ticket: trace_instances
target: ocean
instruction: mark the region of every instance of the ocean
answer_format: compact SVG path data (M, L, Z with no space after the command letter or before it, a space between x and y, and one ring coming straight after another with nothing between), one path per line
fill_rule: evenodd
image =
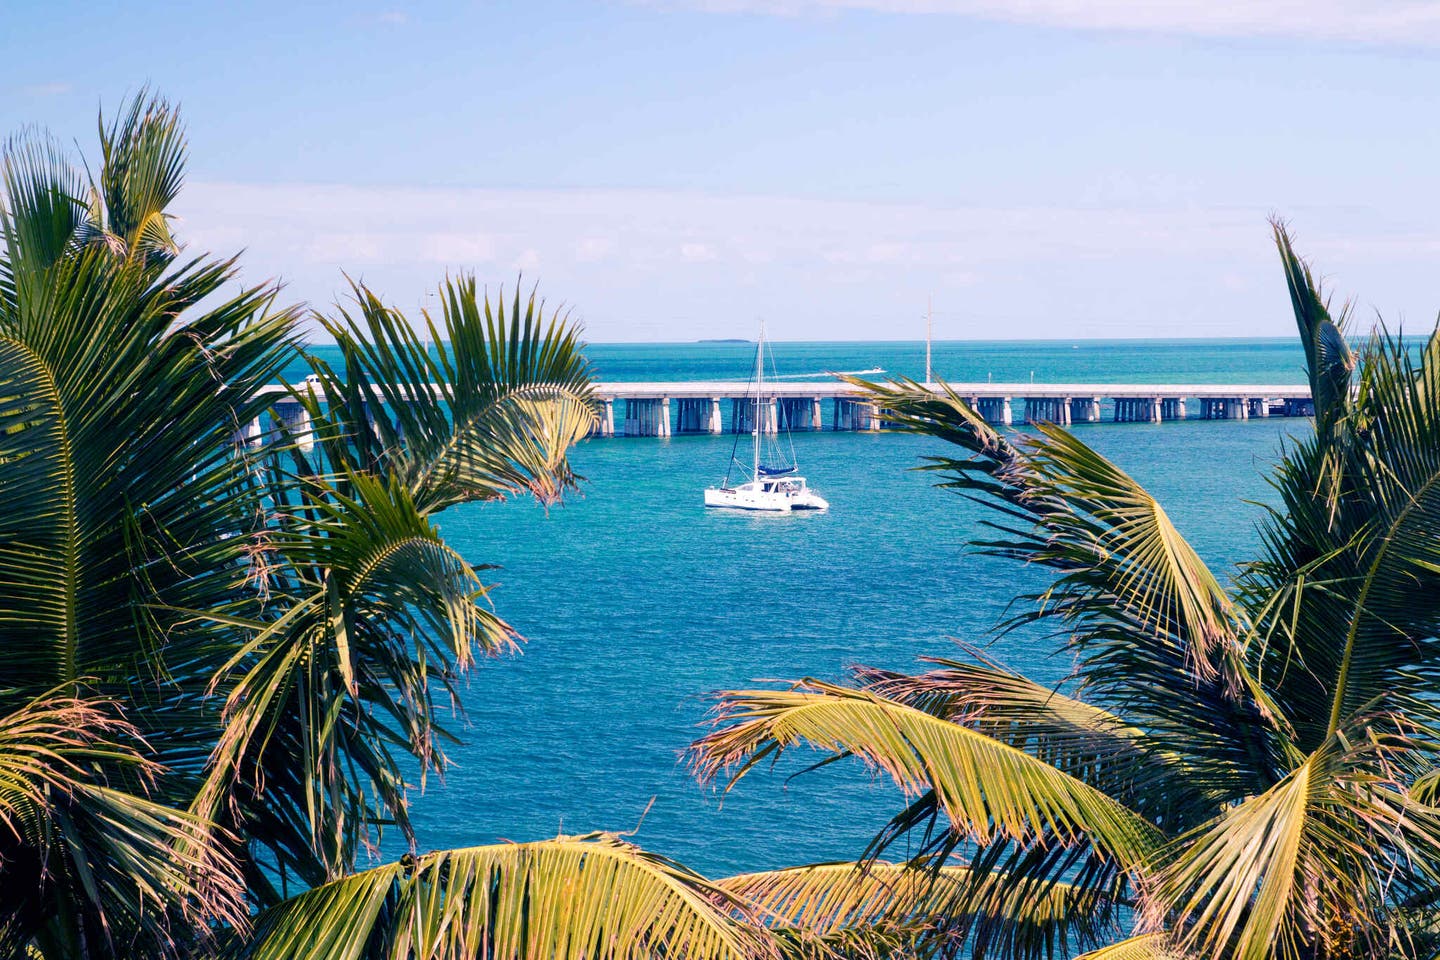
M855 857L903 800L894 787L848 762L791 779L800 762L753 772L727 796L696 784L681 764L682 750L703 731L712 691L807 676L841 680L852 663L918 670L917 656L958 656L957 640L988 645L988 654L1047 683L1059 682L1071 668L1055 638L1031 631L996 638L993 628L1016 593L1044 583L1038 571L975 554L965 542L981 534L985 509L932 486L934 478L911 469L944 444L895 434L820 433L793 437L803 474L833 506L824 514L765 517L704 510L700 492L724 473L732 437L591 439L574 451L574 466L586 478L578 494L548 511L525 501L457 506L440 517L443 533L471 562L501 565L488 573L495 608L527 638L522 656L485 662L465 681L460 745L449 748L452 769L416 796L413 811L422 850L598 830L633 831L633 840L709 875ZM1258 546L1254 526L1269 492L1263 476L1287 436L1309 430L1307 420L1270 420L1078 425L1076 432L1148 486L1222 579ZM935 372L949 379L1114 382L1304 382L1301 350L1294 340L936 343ZM598 377L615 380L745 379L750 344L592 345ZM775 343L775 366L782 377L882 367L889 376L923 374L923 343L803 344Z

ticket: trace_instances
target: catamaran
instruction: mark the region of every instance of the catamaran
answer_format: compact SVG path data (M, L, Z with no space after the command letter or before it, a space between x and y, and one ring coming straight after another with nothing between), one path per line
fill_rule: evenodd
M708 507L767 512L785 512L828 509L828 502L808 488L806 478L797 474L792 445L789 464L767 465L762 463L762 435L763 431L764 327L762 322L756 355L751 430L753 441L752 459L749 465L750 481L731 485L731 470L737 466L746 466L738 461L733 447L725 478L718 487L707 488L704 493L704 504Z

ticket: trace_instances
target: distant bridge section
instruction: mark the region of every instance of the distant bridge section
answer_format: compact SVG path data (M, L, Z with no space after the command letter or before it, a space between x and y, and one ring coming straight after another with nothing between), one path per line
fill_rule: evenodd
M738 381L597 383L594 391L600 403L600 419L592 435L663 437L686 434L708 434L795 431L877 431L886 428L885 414L856 388L842 381L765 383L758 405L751 385ZM1212 420L1243 420L1271 416L1310 417L1314 412L1309 386L1288 384L1129 384L947 383L947 387L966 400L987 421L996 425L1045 422L1068 426L1085 422L1156 423L1193 418ZM296 437L308 437L308 415L280 386L263 391L276 394L275 414ZM255 422L245 432L257 438L262 426ZM927 385L939 395L940 384Z
M823 430L866 431L885 429L884 412L866 400L860 390L841 381L765 383L758 411L748 385L737 381L601 383L595 387L603 409L597 436L666 436L689 433L750 433L758 422L762 432ZM1242 420L1254 417L1314 415L1309 388L1305 385L948 383L949 387L993 425L1047 422L1063 425L1101 421L1158 423L1189 418ZM938 395L940 384L929 385Z

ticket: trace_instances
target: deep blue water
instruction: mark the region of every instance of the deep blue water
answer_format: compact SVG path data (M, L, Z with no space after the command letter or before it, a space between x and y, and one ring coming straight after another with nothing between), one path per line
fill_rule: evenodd
M893 788L843 764L787 782L783 772L751 774L725 802L695 784L677 763L709 709L704 693L768 678L841 677L853 662L910 668L919 654L955 654L954 637L983 643L1015 593L1040 582L1035 572L966 550L986 510L931 486L933 478L909 469L942 444L906 436L824 433L793 438L804 473L833 506L827 514L764 518L704 510L700 491L723 473L731 437L591 440L575 451L574 464L587 479L580 494L548 513L527 502L461 506L440 518L444 533L472 562L496 563L494 603L528 640L523 656L480 666L465 686L465 744L450 750L454 768L413 806L422 850L605 828L631 830L654 798L636 841L709 874L855 856L902 800ZM1287 433L1308 430L1304 420L1081 425L1076 431L1153 489L1206 559L1222 572L1254 550L1257 508L1241 501L1266 499L1262 473ZM1157 361L1143 364L1137 345L984 345L996 379L1018 378L1008 363L1027 362L1054 379L1298 381L1299 348L1277 342L1196 343L1157 345ZM712 349L748 354L744 345L643 346L592 348L601 375L621 379L721 376L708 365ZM884 366L893 372L918 373L893 359L865 360L904 345L781 345L776 354L780 373ZM1057 681L1068 669L1050 637L1011 635L996 642L990 654L1045 681ZM941 372L956 379L977 376L957 360ZM807 357L835 364L800 369ZM687 350L704 361L686 366Z

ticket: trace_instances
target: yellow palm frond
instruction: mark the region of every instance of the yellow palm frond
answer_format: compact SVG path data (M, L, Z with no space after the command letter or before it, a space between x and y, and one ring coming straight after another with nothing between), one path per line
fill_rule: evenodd
M643 851L612 834L597 833L528 843L502 844L431 853L339 879L294 898L260 916L255 935L240 955L255 960L346 960L371 955L398 957L485 957L494 960L612 960L669 956L697 960L761 960L780 956L776 939L762 927L745 921L746 906L736 895L673 862Z
M1087 842L1128 869L1143 864L1164 838L1151 823L1095 788L1014 747L909 706L861 691L808 679L793 689L734 691L723 693L715 730L691 746L692 766L703 779L712 779L725 770L733 770L732 784L756 763L803 744L835 756L852 754L885 773L911 797L932 789L953 830L983 844L997 837L1022 842L1049 837L1066 844Z

